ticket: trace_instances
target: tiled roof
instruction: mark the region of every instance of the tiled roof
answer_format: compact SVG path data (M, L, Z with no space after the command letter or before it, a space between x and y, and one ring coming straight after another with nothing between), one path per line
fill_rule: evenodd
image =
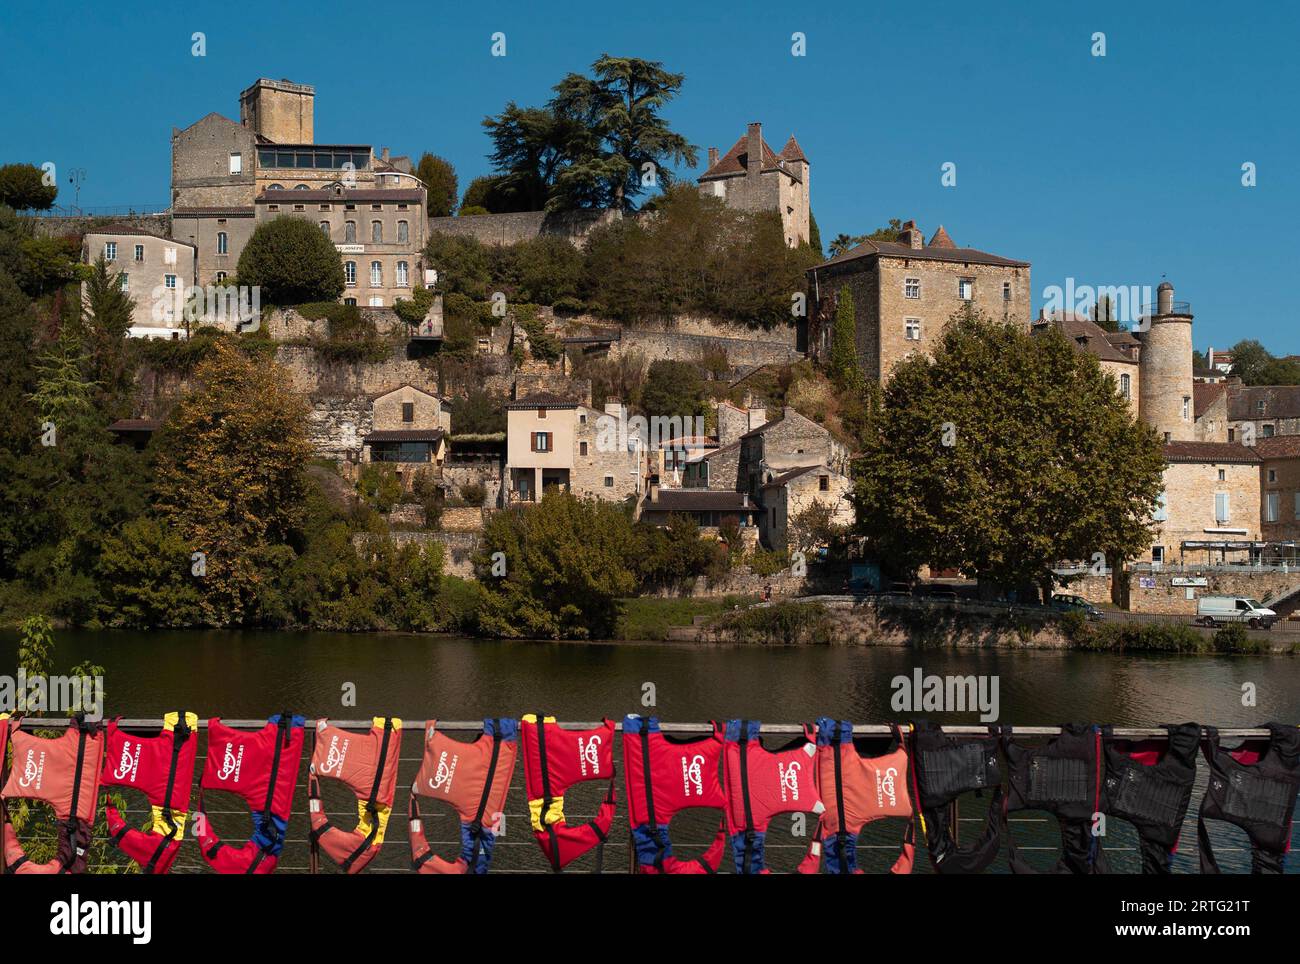
M953 263L966 263L1013 267L1030 267L1029 263L1010 259L970 248L924 246L918 249L902 243L868 240L845 252L818 265L814 269L831 267L865 258L878 257L906 258L916 260L935 260Z
M647 498L643 505L643 511L656 512L727 511L732 511L752 513L758 511L758 506L747 502L747 497L744 493L703 489L659 489L657 502Z
M558 409L579 407L578 401L548 392L536 392L510 402L504 407L508 410L522 410L538 408Z
M255 213L255 207L249 206L247 207L204 207L174 208L172 212L174 217L194 217L198 218L209 217L253 217Z
M941 224L928 242L929 247L953 248L957 247Z
M781 156L788 161L801 161L807 164L807 159L793 134L792 134L783 148L781 152Z
M1230 463L1251 464L1260 462L1258 455L1250 448L1238 443L1178 441L1164 444L1165 462L1176 463Z
M378 430L370 432L364 439L364 444L370 444L376 442L417 442L421 441L436 442L441 440L446 434L443 429L403 429L401 430Z
M1229 389L1228 400L1229 418L1235 421L1265 418L1300 418L1300 386L1257 386L1231 385ZM1262 413L1257 404L1262 401L1264 405Z
M268 189L257 196L256 203L313 203L336 202L376 203L390 202L397 203L422 203L424 194L418 189L404 188L380 189L343 188L339 191L328 189Z
M138 418L120 419L108 425L109 431L117 433L134 432L154 432L161 428L162 423L160 419Z
M748 168L747 135L742 135L728 152L700 176L700 180L744 174ZM801 180L781 163L785 160L796 160L801 158L788 157L783 153L779 155L773 151L764 139L760 139L762 157L761 168L763 172L780 170L795 180ZM798 150L797 142L794 147Z
M1045 330L1049 325L1056 327L1082 351L1087 351L1102 361L1129 364L1136 364L1136 360L1115 347L1107 337L1107 333L1093 321L1077 317L1058 320L1035 321L1034 332Z
M106 225L87 229L86 235L133 236L139 236L150 237L171 242L192 248L196 246L188 242L175 239L147 230L126 222L116 222Z
M1193 397L1194 417L1198 419L1222 396L1226 389L1226 385L1222 382L1212 383L1202 383L1193 383Z
M1300 457L1300 435L1282 435L1257 439L1254 448L1261 459L1289 458Z
M763 485L762 488L769 488L780 487L797 478L803 475L816 470L820 470L824 471L828 474L832 474L830 469L820 463L812 465L800 467L781 474Z

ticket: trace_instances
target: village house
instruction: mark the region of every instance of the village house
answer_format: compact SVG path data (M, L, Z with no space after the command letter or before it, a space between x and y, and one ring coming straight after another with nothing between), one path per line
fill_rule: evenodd
M708 148L708 166L698 180L700 193L720 198L730 207L749 212L777 211L781 218L786 244L793 248L809 242L811 217L809 185L810 164L792 134L779 154L773 150L763 138L761 124L756 122L748 125L747 132L722 156L716 147Z
M1261 539L1271 543L1300 543L1300 435L1278 435L1256 441L1254 451L1259 459L1262 500ZM1292 545L1289 552L1283 554L1295 559L1296 549Z
M534 392L507 403L506 502L535 502L553 485L580 496L616 501L639 496L643 489L642 471L644 452L641 438L634 433L624 439L615 432L616 444L611 444L609 422L601 423L606 415L616 424L627 415L621 403L608 401L604 412L584 403L549 392Z
M102 256L110 273L121 273L121 290L129 295L134 302L129 337L180 339L187 331L184 300L196 281L196 249L192 244L164 237L129 224L117 223L89 230L83 237L82 260L91 265Z
M872 381L885 381L898 363L916 353L933 353L950 318L961 309L972 308L993 319L1028 325L1030 318L1030 264L971 248L959 248L941 225L927 243L914 221L904 223L898 241L867 241L808 270L807 278L810 306L807 335L808 351L817 358L829 353L836 309L841 291L850 291L854 305L857 351L864 375Z
M364 437L361 458L362 463L378 462L395 464L404 484L409 485L418 470L426 468L439 473L447 455L447 438L450 428L450 410L448 400L405 383L396 389L377 395L372 402L371 431Z
M760 524L760 536L765 544L777 551L814 548L795 544L800 515L819 503L829 508L829 520L832 525L849 528L856 520L852 499L852 481L848 476L819 464L801 467L782 473L763 485L761 490L763 511Z
M746 494L732 491L713 491L702 489L664 489L652 478L645 499L640 503L639 520L652 525L667 526L673 515L687 515L709 534L714 534L729 520L734 520L741 529L753 529L762 510Z

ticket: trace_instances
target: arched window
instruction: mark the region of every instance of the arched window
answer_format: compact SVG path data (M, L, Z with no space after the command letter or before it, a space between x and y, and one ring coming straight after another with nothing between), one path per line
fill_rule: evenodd
M381 261L372 261L370 265L370 287L382 287L383 283L383 274Z
M308 190L310 185L305 184L298 184L294 186L294 190Z
M396 265L396 285L399 287L409 287L408 268L408 262L404 261L398 261Z
M222 255L228 254L228 236L226 232L218 232L217 237L217 254Z
M268 186L267 190L284 190L283 186L277 183L273 183Z
M409 223L405 220L399 220L397 226L397 241L400 243L405 243L409 241Z
M330 222L326 220L321 220L319 224L320 229L327 238L330 236Z
M345 281L348 286L356 286L357 267L355 261L347 261L344 266L345 268Z
M372 226L372 243L382 243L383 237L382 222L378 220L374 220L371 222Z
M345 222L345 243L355 244L357 235L357 222L350 220Z

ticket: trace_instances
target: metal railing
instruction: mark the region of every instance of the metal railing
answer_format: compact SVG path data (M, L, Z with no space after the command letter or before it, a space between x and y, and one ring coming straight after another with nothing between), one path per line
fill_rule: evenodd
M31 210L20 212L25 216L44 218L86 218L119 217L161 216L170 215L171 211L170 204L146 204L144 205L123 205L84 207L55 205L46 210Z

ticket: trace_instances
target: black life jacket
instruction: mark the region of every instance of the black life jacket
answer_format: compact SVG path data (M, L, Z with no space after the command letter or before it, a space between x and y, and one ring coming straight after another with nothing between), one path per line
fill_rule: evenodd
M925 833L932 864L938 873L979 873L994 861L1000 846L1003 794L1000 782L997 727L991 727L988 737L952 738L945 736L938 725L921 720L915 726L912 741L913 798ZM971 847L961 848L953 835L949 807L962 793L992 789L985 831Z
M1236 749L1224 751L1220 746L1217 729L1207 726L1203 751L1211 769L1206 791L1201 803L1198 825L1201 873L1220 873L1211 846L1205 822L1207 818L1229 822L1243 828L1250 838L1252 850L1252 874L1281 874L1289 845L1292 821L1300 786L1300 727L1269 722L1263 726L1271 732L1267 740L1249 739Z
M1088 874L1108 872L1099 836L1093 833L1094 821L1101 810L1102 762L1102 731L1096 725L1072 723L1061 725L1061 732L1041 746L1025 747L1014 742L1011 726L1004 728L1004 749L1008 762L1008 790L1004 807L1004 831L1007 837L1009 864L1014 873L1038 873L1017 852L1014 839L1005 822L1007 813L1032 810L1051 813L1057 818L1062 842L1062 853L1054 868L1055 873Z
M1105 774L1102 798L1104 814L1128 821L1137 829L1143 874L1169 874L1188 807L1197 770L1196 756L1201 730L1198 724L1165 725L1167 740L1112 740L1113 726L1104 726L1105 752Z

